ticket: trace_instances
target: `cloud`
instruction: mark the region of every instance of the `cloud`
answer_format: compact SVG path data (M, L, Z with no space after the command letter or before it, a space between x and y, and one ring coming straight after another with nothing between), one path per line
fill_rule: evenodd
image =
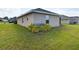
M11 17L18 16L25 13L32 8L0 8L0 17L5 17L6 16ZM60 14L70 16L79 16L79 8L42 8L53 12Z
M21 14L26 12L30 9L28 8L0 8L0 17L6 17L4 16L12 17L21 15Z
M47 10L61 14L69 16L79 16L79 8L47 8Z

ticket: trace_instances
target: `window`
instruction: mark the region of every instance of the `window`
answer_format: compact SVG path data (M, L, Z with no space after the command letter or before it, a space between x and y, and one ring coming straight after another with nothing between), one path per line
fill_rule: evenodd
M28 17L27 20L28 22Z
M22 23L24 23L23 16L22 18Z
M45 15L46 24L49 24L49 15Z
M49 24L49 20L46 20L46 24Z
M49 15L45 15L45 19L48 20L49 20Z

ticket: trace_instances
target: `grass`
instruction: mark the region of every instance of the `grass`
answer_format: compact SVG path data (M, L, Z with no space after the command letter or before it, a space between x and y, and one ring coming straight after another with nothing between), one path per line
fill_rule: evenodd
M9 50L15 50L13 49L19 50L17 49L22 50L27 50L25 49L30 50L79 50L79 25L65 25L58 28L54 28L50 31L49 32L37 33L32 33L30 32L25 28L21 26L14 24L0 24L0 49L6 50L4 49Z

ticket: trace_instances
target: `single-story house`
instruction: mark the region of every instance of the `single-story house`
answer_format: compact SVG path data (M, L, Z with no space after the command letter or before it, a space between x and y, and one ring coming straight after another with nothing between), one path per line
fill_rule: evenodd
M9 23L17 23L17 20L16 19L17 17L13 17L9 19Z
M70 24L79 24L79 17L77 16L73 16L75 17L69 17L70 19Z
M21 25L22 26L27 27L32 24L40 25L41 24L48 24L53 27L57 27L60 26L61 22L60 21L59 14L46 10L39 8L35 8L37 9L33 9L26 13L18 17L17 18L17 24Z
M0 17L0 22L8 22L8 20Z
M79 24L79 17L77 16L69 17L64 15L60 15L61 20L61 24Z
M69 17L64 15L60 15L61 20L61 24L70 24L70 18Z

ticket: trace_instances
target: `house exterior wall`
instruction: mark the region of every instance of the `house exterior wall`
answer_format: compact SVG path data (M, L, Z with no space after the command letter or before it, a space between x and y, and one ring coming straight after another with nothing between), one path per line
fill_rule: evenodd
M76 19L72 19L71 18L70 23L72 23L76 22L78 25L78 20Z
M50 20L49 18L50 22L49 24L52 26L56 27L60 26L60 20L58 16L50 16Z
M33 13L19 18L17 20L17 24L19 24L19 25L27 27L31 24L40 24L38 23L46 24L46 17L45 16L47 15L43 14ZM56 27L60 26L59 16L58 18L58 16L54 16L48 15L49 17L48 21L49 19L49 25L53 26L51 27ZM23 22L22 24L22 20L23 18ZM28 17L28 21L27 19Z
M41 23L45 24L45 16L46 15L42 14L33 13L33 24L41 24L39 23L43 24Z
M70 20L62 20L61 23L64 24L69 24L70 22Z
M77 19L74 21L78 22L76 23L79 24L79 18L75 18Z
M78 25L79 23L79 18L78 20Z
M33 15L31 14L24 16L17 19L17 24L21 25L22 26L28 27L33 21ZM22 21L22 19L23 19L23 20Z
M73 23L79 24L79 18L70 18L70 23L75 24Z
M33 13L33 21L34 25L36 23L41 23L46 24L46 15L45 14L41 14ZM56 27L60 26L59 16L58 18L58 16L54 16L48 15L49 17L49 25L53 26L51 27Z

